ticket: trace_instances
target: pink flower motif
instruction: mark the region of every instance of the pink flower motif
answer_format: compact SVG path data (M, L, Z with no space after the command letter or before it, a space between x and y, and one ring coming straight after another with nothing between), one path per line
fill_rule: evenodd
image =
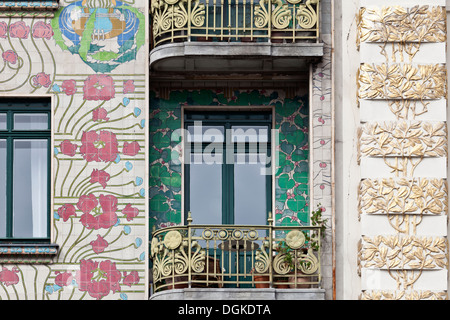
M135 91L134 80L128 80L123 82L123 92L124 94L129 93L133 93Z
M5 22L1 21L0 24L0 38L6 38L7 36L8 26Z
M320 187L321 190L324 190L325 189L325 185L323 184L321 184Z
M90 212L94 209L93 205L97 200L94 202L87 202L87 206L85 206L86 211L83 211L84 213L80 218L81 223L88 229L93 229L97 230L101 228L109 228L116 224L118 219L116 214L118 201L117 198L111 195L100 195L99 201L100 203L102 213L100 213L98 209L95 209L96 212L94 216ZM93 196L91 193L89 196Z
M131 206L131 204L127 204L125 208L122 210L122 214L123 214L127 217L127 221L131 221L132 220L139 214L139 210L138 209Z
M92 183L92 184L97 182L104 188L105 188L110 178L110 175L106 172L103 170L93 169L91 176L90 183Z
M64 140L60 145L61 152L65 155L73 157L75 154L78 147L78 145L74 144L71 143L70 140Z
M138 284L140 280L140 278L137 271L134 270L129 273L131 274L127 274L126 270L123 274L124 277L123 284L128 286L131 287L131 285L136 284Z
M94 161L98 162L102 161L106 162L110 162L114 161L117 157L118 151L118 144L116 136L114 133L107 131L101 131L98 135L96 131L90 131L88 132L84 132L81 139L83 145L80 147L80 151L84 158L89 162Z
M324 162L322 162L319 164L320 168L326 168L327 166L328 165Z
M76 216L76 211L75 207L71 204L65 204L59 208L57 212L58 212L58 214L63 220L65 223L69 218L71 216Z
M140 146L138 142L135 141L131 143L125 142L123 146L123 150L122 150L124 155L133 156L134 156L139 152L140 148Z
M48 40L50 40L54 33L52 28L51 25L52 24L47 24L42 21L39 21L35 24L34 24L32 32L32 36L35 38L44 38Z
M80 270L76 274L76 278L78 285L78 289L81 291L87 291L92 298L100 299L112 292L120 291L120 281L123 275L117 269L115 264L108 260L100 262L96 262L89 260L82 259L80 265Z
M18 21L10 25L9 29L11 37L16 38L24 39L28 38L29 33L30 31L30 27L26 25L24 21Z
M55 284L61 287L67 286L71 284L73 279L73 275L71 273L67 272L62 273L58 271L56 271L55 274L57 275L55 279Z
M98 254L104 251L107 246L108 248L109 243L102 237L99 235L97 235L97 239L93 241L89 242L92 247L93 251L97 254Z
M0 282L5 284L6 286L13 285L17 284L19 282L19 278L17 274L19 271L16 267L13 267L12 270L9 270L5 267L3 267L1 272L0 273Z
M70 95L68 96L75 94L77 90L76 85L76 81L71 79L69 80L64 80L61 86L62 90L67 94L65 95Z
M82 211L84 214L88 214L98 205L98 201L95 196L96 195L90 194L88 195L82 195L79 199L78 203L77 204L78 209Z
M295 198L295 195L291 193L288 192L287 195L287 199L291 199Z
M107 116L107 112L105 108L100 107L92 111L93 116L93 118L92 116L93 121L97 121L102 120L108 121L109 119L109 118L105 116Z
M87 78L84 82L83 90L84 92L84 100L109 100L115 96L114 82L111 76L105 75L99 75L95 74L97 75L92 75Z
M16 52L12 50L8 50L2 53L2 57L5 62L8 62L12 64L16 64L17 63L17 59L18 57Z
M50 76L49 75L44 73L45 72L41 72L34 76L32 79L34 86L42 86L48 88L51 84Z

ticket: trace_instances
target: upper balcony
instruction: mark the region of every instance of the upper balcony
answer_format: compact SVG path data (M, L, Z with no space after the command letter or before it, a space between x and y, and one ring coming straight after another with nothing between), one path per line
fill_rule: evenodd
M192 219L188 219L189 224L185 226L168 227L154 232L151 243L151 250L153 285L153 293L151 299L269 299L324 299L324 290L320 288L322 278L320 256L322 230L320 226L272 226L273 221L270 216L267 226L232 225L193 225Z
M151 4L151 15L152 37L150 59L151 68L155 71L240 71L245 72L259 71L308 70L309 60L323 57L323 45L319 41L320 0L153 0Z

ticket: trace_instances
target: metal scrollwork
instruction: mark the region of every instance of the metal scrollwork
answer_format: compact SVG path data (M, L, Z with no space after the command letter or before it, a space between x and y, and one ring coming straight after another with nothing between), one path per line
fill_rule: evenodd
M272 12L272 22L273 26L277 29L284 29L288 27L291 20L292 20L292 16L291 11L286 3L284 3L280 0L275 0L276 6L274 10Z
M320 0L309 0L304 4L300 4L296 14L297 21L300 27L304 28L305 29L310 29L314 27L317 23L318 21L318 17L317 10L316 10L310 5L313 4L318 4Z

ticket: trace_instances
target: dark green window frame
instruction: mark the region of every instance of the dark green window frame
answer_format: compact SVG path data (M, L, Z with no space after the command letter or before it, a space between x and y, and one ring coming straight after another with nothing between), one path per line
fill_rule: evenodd
M6 130L0 129L0 140L6 140L6 158L7 160L6 171L6 237L0 237L0 243L50 243L50 220L51 204L50 200L51 152L51 106L49 97L42 99L38 98L14 99L0 100L0 114L6 115ZM13 174L14 154L14 139L39 140L47 140L47 194L46 237L20 238L13 236L13 218L14 180ZM14 129L14 115L19 115L22 114L46 114L48 119L47 128L38 130L34 129L26 130L20 130Z
M272 153L271 140L272 118L273 120L272 110L266 111L247 111L243 112L239 111L185 111L184 118L184 129L188 131L188 127L194 125L194 121L202 121L202 125L211 126L224 126L225 130L237 125L248 126L248 125L263 126L267 126L268 131L267 152L267 156L271 157ZM224 141L223 156L224 162L222 165L222 224L235 224L234 202L234 165L225 162L228 150ZM185 164L185 196L184 200L185 208L185 225L187 222L188 213L190 210L190 175L189 164ZM265 221L267 222L267 217L272 205L272 175L266 175L266 217ZM241 145L237 143L233 143L233 153L244 150L247 155L249 152L249 144ZM195 143L191 143L190 150L186 150L185 156L190 156L190 154L196 152L195 147ZM210 142L200 144L203 151L210 143ZM195 225L195 212L191 212Z

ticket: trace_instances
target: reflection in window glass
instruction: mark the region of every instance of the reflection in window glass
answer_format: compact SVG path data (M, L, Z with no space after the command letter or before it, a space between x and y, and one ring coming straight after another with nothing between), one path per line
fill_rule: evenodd
M6 130L7 128L7 117L5 113L0 113L0 130Z
M208 164L205 162L201 163L192 161L189 167L190 172L190 184L189 188L190 196L190 210L194 219L194 224L222 224L222 164ZM191 157L195 157L195 154L191 154Z
M14 114L14 130L48 130L48 115L44 113L33 113L29 114L23 113Z
M232 126L232 142L244 143L245 142L268 142L269 130L267 126Z
M247 161L241 162L236 160L234 167L234 186L235 224L252 225L264 225L267 223L266 192L266 185L265 162L252 163L248 161L252 156L252 154L244 154ZM244 155L235 155L235 159L240 158Z
M17 238L38 238L47 236L47 181L48 177L47 148L47 140L22 140L16 139L14 143L13 155L14 159L13 168L13 181L14 179L13 192L14 196L13 201L13 236Z
M6 140L0 140L0 237L6 237L6 181L6 174L7 170L6 166L7 162L6 153Z

